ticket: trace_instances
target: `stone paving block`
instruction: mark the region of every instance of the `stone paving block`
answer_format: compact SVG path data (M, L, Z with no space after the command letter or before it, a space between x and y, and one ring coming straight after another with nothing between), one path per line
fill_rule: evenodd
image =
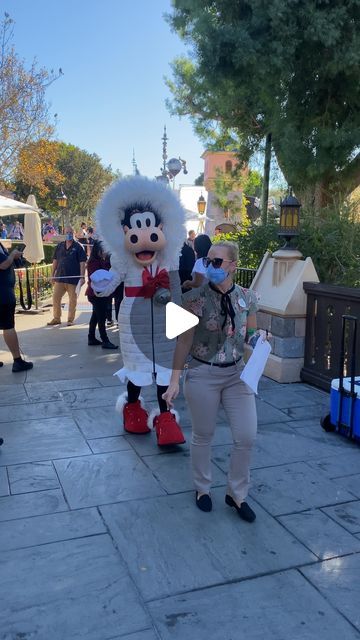
M322 404L328 404L330 410L330 394L325 391L311 387L301 383L295 383L292 385L290 385L290 389L295 391L299 391L302 395L313 399L313 403L315 404L318 402Z
M0 468L0 496L7 496L10 494L8 480L7 473L5 468Z
M259 397L257 397L256 400L258 423L261 424L276 422L285 422L289 421L289 416L284 412L280 410L273 407Z
M360 592L360 554L354 554L349 556L327 560L312 567L304 567L300 569L310 582L314 585L333 607L334 607L360 631L360 610L359 606Z
M33 382L24 384L30 402L42 402L47 401L47 402L59 400L62 400L60 390L56 384L57 383L52 381L50 382Z
M354 444L354 449L349 442L349 446L345 449L335 454L336 450L334 450L332 455L328 457L322 457L321 459L314 461L309 461L308 464L312 469L319 471L331 478L335 478L347 475L348 474L354 474L358 472L360 467L360 451L358 446Z
M296 420L311 419L318 418L320 421L320 417L325 413L328 412L328 404L325 400L321 403L313 404L304 406L292 407L283 410L288 415L287 419Z
M0 423L6 423L10 421L12 422L25 420L27 421L36 421L40 418L42 419L70 415L70 410L63 401L55 401L53 402L44 402L32 404L28 403L25 408L22 404L16 405L0 406Z
M62 486L71 508L79 508L129 500L133 500L162 495L165 493L150 471L133 451L120 451L116 452L100 454L64 460L58 460L54 462Z
M334 483L346 490L350 493L357 498L360 498L360 474L357 474L343 477L339 477L333 480Z
M224 489L216 489L212 492L214 507L212 513L204 513L196 508L193 492L147 500L135 500L121 504L102 506L100 510L135 582L146 600L151 600L194 589L199 589L229 580L234 580L272 571L276 571L312 561L316 558L279 524L259 507L255 507L258 518L252 526L240 520L235 511L224 504ZM144 545L144 534L151 543ZM146 535L143 529L146 522Z
M34 548L12 551L2 556L1 565L0 598L0 629L3 638L36 638L40 640L107 640L119 634L124 635L150 626L149 618L139 603L138 595L119 556L107 535L53 543Z
M97 381L99 382L101 386L108 387L118 387L120 393L126 390L126 385L121 385L121 384L118 377L113 375L108 375L110 376L103 376L97 377Z
M28 404L29 400L23 384L15 384L13 385L1 385L0 390L0 405Z
M39 515L52 513L69 510L65 501L61 490L50 490L46 491L7 496L0 498L0 521L4 521Z
M350 502L346 504L324 508L323 511L337 522L343 527L351 533L360 533L360 501L356 501L354 502Z
M275 390L265 390L260 392L259 394L262 400L279 409L285 409L295 407L301 407L314 404L314 400L312 396L306 392L287 390L284 393L284 389L279 389Z
M119 414L115 412L115 404L112 406L87 409L72 409L72 415L82 432L87 439L123 435L122 420Z
M130 445L124 437L125 436L115 436L113 437L91 439L87 441L93 453L105 453L115 451L127 450L132 449Z
M301 461L288 465L257 469L252 472L252 487L250 493L257 501L273 515L282 515L294 513L316 507L323 507L354 500L354 496L348 492L336 486L334 482L318 474Z
M315 429L307 427L300 429L292 429L289 422L290 427L283 425L270 424L261 429L258 438L261 447L273 455L275 460L282 464L300 461L307 461L313 459L317 460L322 457L328 456L337 452L342 453L343 449L344 443L337 438L329 438L326 433L319 429Z
M247 638L251 640L313 640L317 638L329 640L359 640L359 634L300 574L294 571L289 571L269 576L265 576L235 584L226 585L169 598L148 604L149 610L162 640L238 640Z
M107 532L98 511L94 508L71 511L61 512L51 514L19 519L0 523L0 547L2 551L23 548L71 539L84 537Z
M251 469L253 469L275 466L280 463L272 454L264 450L260 445L258 440L257 440L253 449L250 464ZM212 460L222 471L226 473L228 472L231 449L231 445L224 445L222 446L214 446L212 450Z
M83 408L81 407L88 409L94 407L114 407L119 394L117 389L113 387L101 387L99 383L99 388L95 389L86 389L62 391L61 395L66 406L76 409Z
M171 445L164 447L158 447L156 437L154 430L147 434L139 435L125 433L125 439L137 453L140 457L176 453L182 453L189 450L189 447L191 431L188 427L183 430L186 441L183 445Z
M111 638L111 640L159 640L159 636L151 629L152 630L147 630L134 633L134 634L123 636L118 636L115 638Z
M345 530L324 513L318 510L312 510L296 514L278 517L279 521L295 536L320 559L327 559L340 556L351 553L360 552L360 541Z
M44 418L39 413L38 420L6 423L1 425L0 430L6 444L0 454L0 466L46 460L81 455L91 454L91 450L82 436L75 422L70 417Z
M310 427L316 430L321 429L319 416L314 418L305 418L297 420L292 420L286 424L292 427L290 428L294 428L298 429L306 427Z
M49 489L55 489L60 486L54 467L50 461L43 462L37 462L8 466L8 473L11 490L11 494L25 493L35 491L39 491Z
M190 456L189 452L184 452L176 454L147 456L144 459L145 464L150 468L152 472L166 492L170 494L177 493L194 489L190 465ZM212 466L212 486L223 486L226 482L226 476L214 463Z

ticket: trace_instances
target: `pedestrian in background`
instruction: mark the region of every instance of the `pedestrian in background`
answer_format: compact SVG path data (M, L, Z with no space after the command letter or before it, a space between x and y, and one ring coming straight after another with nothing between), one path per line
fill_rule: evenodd
M4 223L2 222L0 222L0 239L7 239L7 229Z
M191 289L191 287L184 286L184 283L192 279L192 270L194 266L195 262L195 253L193 249L189 244L188 241L185 241L181 250L179 262L179 275L180 281L182 288L183 293Z
M194 241L194 245L196 260L191 273L191 279L185 281L182 286L186 289L196 288L202 285L207 281L206 274L206 270L203 263L203 258L207 256L209 250L212 245L211 240L209 236L205 234L201 234L196 237Z
M4 339L7 346L13 357L12 372L19 372L26 371L33 368L33 363L25 361L21 356L18 338L15 328L15 315L16 301L14 288L15 286L15 279L14 262L22 257L22 252L15 249L9 254L6 248L0 242L0 328L3 332ZM0 366L4 366L1 361Z
M23 227L19 220L16 220L14 224L11 227L8 236L9 239L18 240L22 240L24 235L24 232Z
M55 250L52 268L52 280L54 284L53 291L53 319L46 324L49 326L61 324L61 302L63 297L67 292L69 300L68 315L67 325L70 326L74 323L77 301L76 288L79 281L84 285L85 277L86 253L81 244L74 239L74 234L71 226L67 226L65 229L66 240L58 244Z
M187 241L186 241L189 247L191 247L194 251L194 241L196 237L196 233L194 230L190 230L188 233Z
M105 324L107 316L109 301L111 302L111 297L97 297L92 288L91 276L95 271L102 270L109 271L111 267L109 255L103 249L100 240L95 240L87 265L88 277L88 286L86 292L89 301L92 305L93 309L89 324L88 345L93 346L101 345L103 349L118 349L118 347L110 341L107 335ZM100 336L100 340L97 339L95 333L97 326Z

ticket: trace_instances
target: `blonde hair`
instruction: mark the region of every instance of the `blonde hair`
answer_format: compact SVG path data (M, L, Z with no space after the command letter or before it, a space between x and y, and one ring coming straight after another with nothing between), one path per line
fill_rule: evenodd
M238 262L239 258L239 249L238 244L232 241L229 241L225 240L223 241L217 242L212 246L218 247L222 247L226 248L229 256L229 259L232 261Z

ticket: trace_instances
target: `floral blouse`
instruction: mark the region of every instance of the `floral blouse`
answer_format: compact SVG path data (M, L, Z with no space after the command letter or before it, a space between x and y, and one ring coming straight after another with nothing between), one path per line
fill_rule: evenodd
M183 295L183 308L199 317L199 323L195 328L194 338L190 354L194 357L204 361L219 364L234 362L242 358L244 351L244 344L247 328L247 317L256 313L258 306L257 296L254 291L243 288L236 284L229 290L228 295L235 313L234 322L235 328L233 329L230 315L225 313L222 303L223 294L206 283L199 288L193 289Z

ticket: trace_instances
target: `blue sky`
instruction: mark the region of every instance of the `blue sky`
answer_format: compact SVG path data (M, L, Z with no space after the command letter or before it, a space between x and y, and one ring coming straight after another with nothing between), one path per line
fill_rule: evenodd
M168 151L170 155L187 159L189 174L178 179L179 183L192 183L203 169L203 162L200 157L203 150L202 143L194 136L189 120L170 117L164 101L169 94L162 77L170 74L169 62L176 56L185 52L184 44L171 31L162 14L170 11L170 0L19 0L3 0L2 7L15 20L14 43L17 53L29 63L36 57L40 65L50 69L62 68L65 75L49 88L48 93L52 113L58 113L57 138L99 155L103 162L124 173L131 173L132 149L135 148L137 163L142 174L152 177L159 173L161 163L163 127L166 123L169 138Z

